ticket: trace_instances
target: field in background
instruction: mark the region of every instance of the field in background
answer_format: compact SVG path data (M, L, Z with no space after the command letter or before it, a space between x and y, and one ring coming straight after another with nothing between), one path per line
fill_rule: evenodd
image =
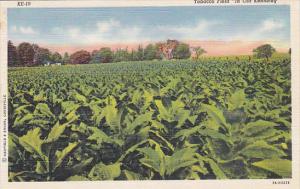
M126 62L118 63L26 68L10 68L8 74L9 96L9 181L91 180L134 180L163 179L216 179L291 178L291 81L290 60L288 56L279 55L274 57L267 63L263 60L248 60L248 56L243 57L205 58L196 61Z

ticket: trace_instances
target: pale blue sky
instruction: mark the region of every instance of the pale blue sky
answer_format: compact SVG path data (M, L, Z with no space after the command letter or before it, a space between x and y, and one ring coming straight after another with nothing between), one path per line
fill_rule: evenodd
M8 11L8 35L9 39L17 42L24 41L47 44L78 44L107 43L132 42L157 41L169 39L188 40L219 40L226 41L237 40L248 41L271 40L288 45L290 44L290 10L289 6L252 6L224 7L195 7L143 7L121 8L26 8L22 9L18 8L10 8Z

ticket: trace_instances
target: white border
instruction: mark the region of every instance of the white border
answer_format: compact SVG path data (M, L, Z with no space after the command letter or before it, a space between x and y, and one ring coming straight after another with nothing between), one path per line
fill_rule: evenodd
M267 179L227 180L207 180L189 181L185 180L181 181L111 181L57 182L17 182L11 183L7 182L8 178L7 172L9 164L0 162L0 189L22 189L24 188L37 189L44 188L42 189L65 188L80 189L85 188L89 189L96 188L110 189L111 188L146 189L161 188L168 189L187 188L191 189L208 188L251 189L255 188L266 189L300 189L300 168L299 159L300 130L299 126L300 120L300 100L299 96L300 92L300 63L299 65L300 58L299 54L300 50L300 31L299 27L300 23L300 0L278 0L277 5L290 5L291 15L291 34L292 56L292 150L292 162L293 166L292 179L282 179L284 181L288 181L291 183L286 185L280 184L276 185L271 182L282 180L280 179ZM133 0L103 0L99 1L31 1L30 8L55 7L106 7L161 6L239 6L256 5L269 6L264 3L241 4L237 5L233 3L218 5L212 5L194 4L194 0ZM3 124L3 102L2 98L3 94L7 94L7 68L6 64L7 60L7 8L12 8L17 6L17 1L2 1L0 4L0 27L1 33L0 40L0 79L1 83L0 92L0 122L1 128L0 133L2 132ZM0 135L0 141L2 146L2 135ZM27 7L18 7L22 9Z

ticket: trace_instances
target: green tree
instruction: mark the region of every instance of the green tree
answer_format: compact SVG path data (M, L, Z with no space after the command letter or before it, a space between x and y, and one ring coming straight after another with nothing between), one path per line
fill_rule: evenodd
M103 63L108 63L113 61L113 54L112 50L108 47L104 47L102 48L101 48L99 52L100 54L100 62Z
M17 52L19 56L20 64L23 66L33 66L34 64L34 51L33 47L30 43L24 42L20 44L19 45L17 48Z
M93 50L91 54L91 59L90 64L95 64L100 63L101 59L100 56L101 58L100 53L100 51L98 50Z
M262 45L253 50L254 56L258 58L266 58L267 60L271 57L274 52L276 52L275 48L274 48L269 44L265 44L263 45Z
M137 52L136 57L137 55L137 60L140 61L144 60L144 50L142 46L140 45L139 45L136 54Z
M130 54L129 54L127 49L117 49L114 54L113 61L115 62L128 61L132 58L130 58Z
M48 64L46 63L51 62L51 51L50 53L49 49L43 48L37 47L39 48L35 48L34 61L34 65L39 65Z
M55 63L62 63L62 56L57 52L53 53L51 56L51 60Z
M206 50L201 47L195 47L194 50L196 54L196 59L197 59L203 54L208 52L204 51Z
M152 44L148 44L145 49L144 52L144 58L145 60L149 60L158 59L159 58L158 54L158 50L156 46Z
M186 59L190 57L191 55L190 49L188 44L182 43L178 44L180 45L176 45L178 46L174 49L173 56L176 59Z
M16 46L14 46L12 42L9 39L8 44L8 66L17 66L18 64L18 56Z
M139 59L137 51L133 50L132 50L130 54L130 60L133 61L138 61Z
M70 62L70 57L68 53L66 52L65 51L62 62L64 64L69 64Z

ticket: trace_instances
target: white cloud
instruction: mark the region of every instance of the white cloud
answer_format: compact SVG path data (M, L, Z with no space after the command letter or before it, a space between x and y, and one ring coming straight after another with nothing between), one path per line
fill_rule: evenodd
M78 28L73 27L75 28L70 28L67 30L67 34L72 38L77 38L81 36L80 33L80 29Z
M260 40L269 41L274 41L275 38L277 41L280 40L282 34L282 30L285 26L285 23L281 20L267 19L265 20L264 20L255 27L246 31L239 32L236 36L231 39L235 40L239 40L254 41L262 41Z
M284 23L280 20L274 20L268 19L270 20L264 20L261 25L259 29L258 28L258 32L262 33L263 32L267 32L274 31L280 29L284 27Z
M119 21L118 21L114 19L110 19L109 21L98 22L97 25L98 31L102 33L104 33L110 31L115 28L117 28L121 26Z
M178 35L183 38L188 38L193 39L201 37L203 37L203 34L207 32L214 26L218 25L219 23L215 21L199 20L195 25L183 26L162 26L158 28L160 31L164 32L168 35L172 35L173 34Z
M20 27L16 26L12 26L11 29L11 30L13 33L26 34L30 35L34 34L38 34L39 32L33 29L32 27L28 26L18 26Z
M147 39L142 35L143 31L141 27L135 26L130 26L119 23L121 22L115 19L111 19L106 21L99 21L94 25L97 27L89 27L89 31L84 28L80 28L72 26L68 26L64 28L60 27L55 27L51 29L52 33L59 35L63 38L71 41L77 43L93 43L102 42L107 43L130 42L141 42L141 40Z

